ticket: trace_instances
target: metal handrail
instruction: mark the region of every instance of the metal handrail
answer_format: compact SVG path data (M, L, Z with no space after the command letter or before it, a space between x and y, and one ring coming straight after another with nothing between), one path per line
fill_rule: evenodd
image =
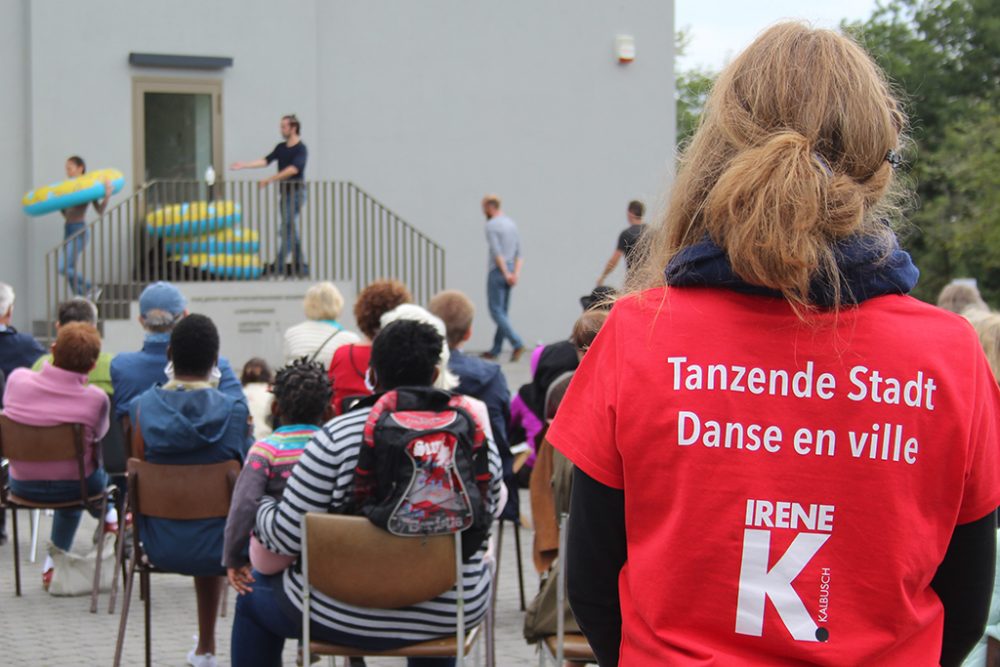
M87 291L87 285L80 279L73 285L60 270L60 261L80 240L86 243L76 262L76 273L102 291L97 301L104 319L128 318L130 304L146 285L157 280L208 282L278 280L296 268L291 263L273 265L281 242L282 226L281 205L288 190L272 184L261 189L256 181L223 181L208 187L204 182L153 180L88 224L84 230L45 253L47 311L51 317L58 303L72 297L78 291ZM354 283L356 292L377 278L396 278L406 283L417 302L424 303L445 285L445 249L351 181L306 181L300 186L306 197L296 223L309 280L329 280ZM181 218L175 209L160 217L172 231L202 231L199 238L171 236L163 229L150 228L150 215L177 205L203 201L213 203L216 208L193 223L188 206L188 218ZM239 222L227 218L224 201L239 205ZM239 236L229 235L226 240L209 240L205 235L239 229Z

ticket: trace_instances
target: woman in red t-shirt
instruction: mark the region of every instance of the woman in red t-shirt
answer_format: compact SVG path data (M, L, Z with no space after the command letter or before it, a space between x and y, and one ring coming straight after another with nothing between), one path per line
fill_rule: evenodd
M663 222L649 231L643 264L577 371L547 439L575 463L567 568L571 606L602 665L957 665L982 633L992 585L997 507L1000 503L1000 392L967 321L906 296L918 274L886 221L905 120L880 70L858 45L839 33L784 22L767 30L721 73L708 100L700 127L683 156Z
M351 344L338 347L333 356L329 370L329 376L333 389L331 402L337 415L342 414L352 398L369 396L372 392L365 382L369 364L372 340L378 332L382 315L402 304L412 302L412 296L404 284L397 280L378 280L365 287L359 295L354 307L354 313L357 325L366 339L365 343Z

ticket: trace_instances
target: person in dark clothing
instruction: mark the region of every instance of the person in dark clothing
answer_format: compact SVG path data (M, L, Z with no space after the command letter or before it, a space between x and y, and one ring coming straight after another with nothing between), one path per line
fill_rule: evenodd
M211 381L213 370L218 362L219 336L214 324L208 317L195 314L184 318L172 330L167 354L173 366L173 376L166 384L149 389L131 403L130 414L133 426L140 429L144 440L146 460L152 463L176 465L197 465L235 460L242 463L252 441L247 404L243 398L235 398L216 389ZM222 566L225 518L182 521L139 517L138 528L144 550L151 563L167 571L193 576L197 602L199 629L197 644L187 655L188 663L196 667L216 667L215 625L227 570Z
M601 665L826 664L958 665L983 633L994 580L997 508L1000 503L1000 390L974 332L965 319L908 296L919 274L883 216L900 181L895 173L907 121L883 73L862 47L841 33L786 21L766 30L718 76L698 130L682 157L662 224L650 233L650 250L581 363L546 438L575 464L566 570L570 604Z
M10 285L0 282L0 379L9 375L13 370L23 367L29 367L46 352L35 338L28 334L18 332L11 324L15 299L15 292ZM0 545L6 541L6 512L0 510ZM0 382L0 390L2 390L2 382ZM2 391L0 391L0 399L2 399Z
M7 377L15 368L30 367L45 351L35 338L29 334L19 332L11 325L15 299L15 293L12 287L5 283L0 283L0 369Z
M599 286L603 285L605 279L614 271L620 260L624 257L627 271L631 269L636 250L646 228L643 219L645 208L644 204L637 200L632 200L627 207L627 218L629 226L619 234L615 251L613 252L596 284Z
M487 406L492 432L503 463L504 480L509 492L507 505L501 517L515 519L518 515L517 483L512 471L513 459L507 434L510 415L510 394L505 376L498 364L464 354L460 349L471 337L475 311L473 303L464 293L456 290L447 290L439 293L433 297L428 306L429 311L445 323L447 341L450 351L448 367L460 380L454 391L480 400Z
M278 254L270 270L277 273L285 273L286 255L292 253L292 274L301 277L308 276L308 267L304 260L297 225L297 219L307 198L307 191L304 181L308 150L300 138L301 124L294 114L281 117L280 130L283 140L264 158L252 161L234 162L230 168L236 170L262 168L276 161L278 172L260 181L258 185L262 188L273 182L279 183L279 208L282 218Z

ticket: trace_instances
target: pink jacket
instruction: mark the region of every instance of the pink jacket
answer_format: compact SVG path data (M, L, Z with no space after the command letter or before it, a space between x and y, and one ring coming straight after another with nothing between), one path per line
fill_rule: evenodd
M66 423L79 423L84 426L85 472L88 477L97 467L98 442L108 432L110 400L99 387L87 385L87 375L57 368L46 362L38 373L25 368L14 370L7 380L4 396L4 414L15 422L31 426L51 426ZM78 480L76 460L49 462L19 462L11 460L10 465L11 477L20 481L47 480Z

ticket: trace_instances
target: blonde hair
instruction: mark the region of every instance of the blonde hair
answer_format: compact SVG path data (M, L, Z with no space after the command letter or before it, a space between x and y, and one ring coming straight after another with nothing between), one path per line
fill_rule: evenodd
M471 329L475 311L474 304L465 294L457 290L447 290L439 293L432 298L428 305L428 310L444 322L446 329L446 337L448 345L453 349L460 344Z
M721 73L710 94L697 132L683 154L662 224L646 235L642 264L629 281L629 292L664 285L664 268L679 251L708 237L724 250L736 275L749 283L778 291L792 304L808 305L810 281L819 276L834 288L834 305L842 302L834 243L851 235L863 235L869 244L887 256L894 244L892 231L877 219L889 209L887 196L894 179L888 152L898 149L905 120L880 69L860 46L842 34L787 21L765 31Z
M1000 382L1000 314L988 313L971 321L978 335L986 356L995 378Z
M969 316L970 314L974 315L976 311L989 312L989 307L982 298L980 293L974 282L969 279L953 279L940 292L937 299L937 306L954 313Z
M311 286L306 293L303 304L306 317L311 320L336 320L342 312L344 300L339 290L332 282L324 281Z

